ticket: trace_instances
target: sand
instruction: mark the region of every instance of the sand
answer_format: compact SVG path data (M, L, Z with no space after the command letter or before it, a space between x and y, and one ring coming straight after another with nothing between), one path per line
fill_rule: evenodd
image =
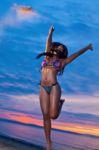
M33 144L27 143L25 141L21 141L11 138L3 136L0 136L0 150L43 150L45 149L41 147Z

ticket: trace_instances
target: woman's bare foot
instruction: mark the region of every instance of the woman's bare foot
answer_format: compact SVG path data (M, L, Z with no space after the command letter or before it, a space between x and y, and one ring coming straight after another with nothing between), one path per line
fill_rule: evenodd
M60 99L59 110L59 114L60 114L63 104L65 101L65 99Z
M61 112L61 110L62 106L65 101L65 99L60 99L60 103L59 108Z
M47 145L46 150L51 150L51 142L48 142Z
M57 112L59 112L57 118L59 117L63 104L65 101L65 99L60 99L59 107L59 111Z
M65 101L65 99L60 99L60 103L62 106Z

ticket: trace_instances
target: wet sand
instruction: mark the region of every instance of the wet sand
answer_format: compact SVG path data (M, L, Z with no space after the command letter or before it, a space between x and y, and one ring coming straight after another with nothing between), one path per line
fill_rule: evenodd
M33 144L27 143L28 142L18 140L11 138L3 136L0 136L0 150L44 150L44 148Z

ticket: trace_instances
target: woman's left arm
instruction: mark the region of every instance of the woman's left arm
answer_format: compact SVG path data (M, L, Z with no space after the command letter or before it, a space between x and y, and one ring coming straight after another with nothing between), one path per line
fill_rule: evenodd
M49 52L51 47L52 41L52 35L54 31L54 27L52 25L49 30L48 37L47 38L46 45L45 52Z
M74 60L79 56L89 50L93 50L92 44L90 44L85 47L81 49L67 58L62 62L62 66L63 66L70 63Z

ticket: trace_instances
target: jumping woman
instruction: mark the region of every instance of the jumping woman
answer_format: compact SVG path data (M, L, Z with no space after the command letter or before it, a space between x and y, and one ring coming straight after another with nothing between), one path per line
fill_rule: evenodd
M40 94L39 96L40 100L40 104L43 116L44 128L46 140L47 143L46 150L51 150L51 119L57 119L61 111L62 106L64 102L63 98L62 100L61 97L61 89L59 84L57 80L57 75L62 75L63 72L66 65L67 65L77 58L77 57L86 52L89 50L93 50L93 48L91 44L90 44L83 48L78 51L70 56L68 56L68 50L66 46L61 43L57 42L52 42L52 36L54 29L55 28L51 26L49 30L48 36L47 38L45 52L42 53L37 56L37 58L40 58L41 56L45 56L45 58L42 63L41 68L41 73L42 73L40 85Z

